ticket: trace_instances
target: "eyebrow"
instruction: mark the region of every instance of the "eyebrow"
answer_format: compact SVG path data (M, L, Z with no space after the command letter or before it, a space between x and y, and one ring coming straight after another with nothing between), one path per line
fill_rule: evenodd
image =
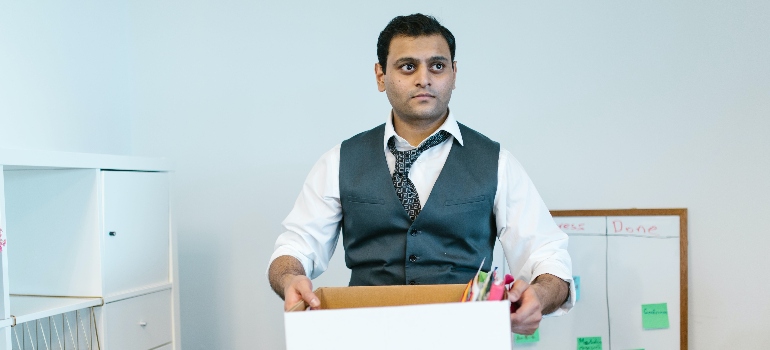
M409 63L419 62L420 60L416 58L410 57L402 57L395 61L393 64L397 66L402 64ZM443 56L433 56L428 59L428 61L433 62L439 61L442 62L450 62L448 61L450 60Z

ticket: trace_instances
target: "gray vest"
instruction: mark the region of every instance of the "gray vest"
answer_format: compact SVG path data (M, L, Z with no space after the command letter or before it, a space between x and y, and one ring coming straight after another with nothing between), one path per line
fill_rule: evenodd
M493 204L497 187L499 144L471 129L459 124L464 142L464 147L455 139L445 164L422 210L414 222L411 221L395 192L385 157L383 142L385 124L357 135L343 142L340 151L339 185L342 210L342 233L346 264L352 271L350 285L388 285L466 283L474 276L483 258L485 271L491 267L496 232Z

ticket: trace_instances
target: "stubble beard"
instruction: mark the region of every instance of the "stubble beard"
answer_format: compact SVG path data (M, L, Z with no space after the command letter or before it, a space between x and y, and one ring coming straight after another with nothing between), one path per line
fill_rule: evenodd
M410 124L421 125L430 124L442 119L448 114L448 99L446 104L435 96L436 100L433 108L427 110L422 108L414 108L410 106L411 98L404 103L398 108L390 101L395 115L403 121Z

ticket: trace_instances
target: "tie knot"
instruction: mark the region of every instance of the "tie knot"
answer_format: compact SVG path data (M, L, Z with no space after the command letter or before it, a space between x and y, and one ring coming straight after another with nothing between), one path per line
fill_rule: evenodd
M396 165L395 172L399 173L408 174L410 167L424 151L441 143L448 139L450 133L444 130L441 130L434 134L424 141L415 149L404 151L398 151L395 146L395 136L392 136L388 141L388 149L396 157Z

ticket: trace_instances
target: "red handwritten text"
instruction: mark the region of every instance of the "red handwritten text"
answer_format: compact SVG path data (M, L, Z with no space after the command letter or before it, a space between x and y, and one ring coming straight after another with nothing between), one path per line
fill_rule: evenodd
M658 227L654 225L644 226L646 225L631 226L627 226L620 220L613 220L612 222L614 233L619 233L642 234L657 234Z
M564 230L575 231L585 231L585 224L583 223L561 223L558 225L560 229Z

